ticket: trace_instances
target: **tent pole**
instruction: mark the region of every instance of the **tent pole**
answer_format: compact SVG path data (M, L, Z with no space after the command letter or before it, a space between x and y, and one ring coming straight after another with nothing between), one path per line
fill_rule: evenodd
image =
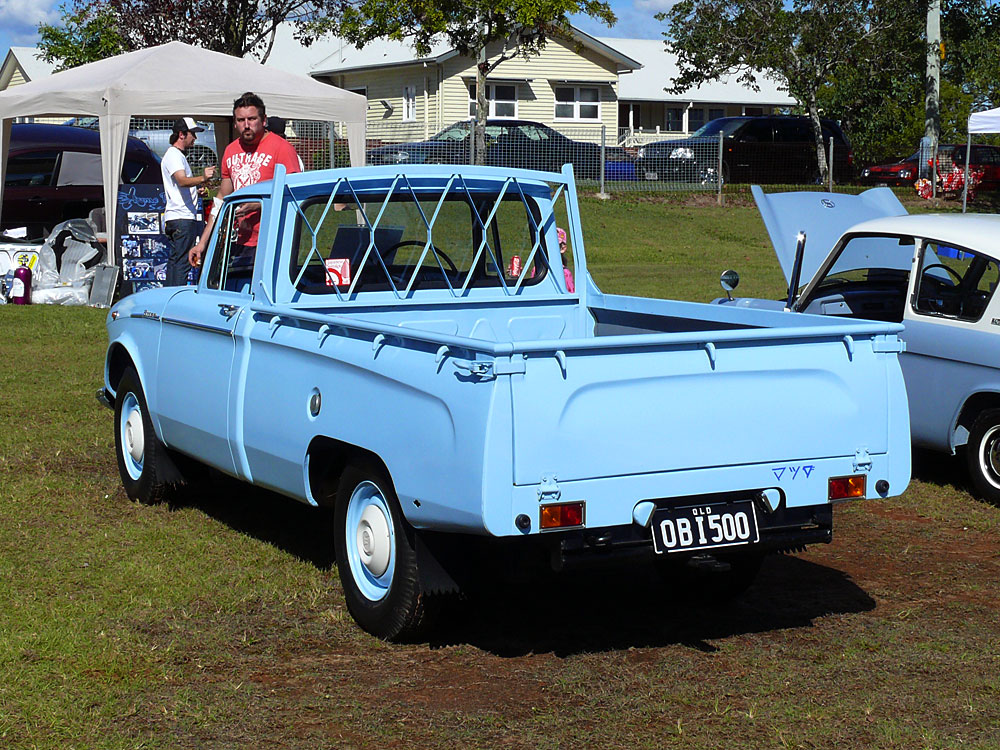
M968 134L967 145L967 149L965 162L963 194L962 213L966 213L968 191L969 171L971 148L971 130Z

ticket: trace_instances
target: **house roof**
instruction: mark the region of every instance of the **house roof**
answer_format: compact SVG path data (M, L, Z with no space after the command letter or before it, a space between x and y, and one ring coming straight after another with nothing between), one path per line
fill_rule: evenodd
M54 71L55 64L46 62L39 57L40 51L34 47L11 46L0 69L0 89L6 88L9 84L16 67L20 68L26 80L31 81L46 77Z
M632 39L601 37L600 42L641 63L642 68L620 75L618 93L619 100L677 102L717 103L789 106L796 102L784 91L780 90L775 82L758 75L759 92L737 82L735 75L704 84L680 95L668 94L664 89L679 72L675 55L667 51L662 40Z
M277 28L273 45L264 66L299 75L309 75L312 68L325 59L336 54L343 43L340 39L330 36L318 38L307 47L295 38L293 25L283 22Z
M313 66L309 73L312 77L337 74L372 68L424 63L440 63L459 54L444 41L433 45L428 55L421 56L416 53L412 41L394 41L381 39L371 42L361 49L345 42L326 58ZM642 63L603 41L575 27L571 27L572 39L583 46L609 58L616 62L619 74L640 68Z

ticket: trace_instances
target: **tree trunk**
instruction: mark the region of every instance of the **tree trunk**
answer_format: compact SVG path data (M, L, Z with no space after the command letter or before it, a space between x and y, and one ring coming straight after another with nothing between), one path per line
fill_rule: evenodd
M810 98L807 107L816 145L817 160L820 182L827 185L829 176L829 166L827 161L826 146L824 141L818 105L815 98ZM806 175L806 177L811 177L811 175Z
M473 132L474 154L474 163L478 165L484 165L486 152L486 123L488 115L488 102L486 85L486 78L490 68L487 58L486 47L480 49L477 57L476 78L476 118Z

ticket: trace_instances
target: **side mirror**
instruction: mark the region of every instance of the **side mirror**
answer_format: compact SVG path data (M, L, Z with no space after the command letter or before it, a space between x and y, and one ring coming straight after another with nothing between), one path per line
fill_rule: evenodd
M725 270L720 277L720 283L722 287L726 292L728 299L732 300L731 292L736 289L739 283L739 274L734 270Z

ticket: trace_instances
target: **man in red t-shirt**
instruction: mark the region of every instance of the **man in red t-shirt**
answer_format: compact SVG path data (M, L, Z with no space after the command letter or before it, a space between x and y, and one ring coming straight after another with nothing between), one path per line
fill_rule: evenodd
M247 92L234 101L234 117L236 128L240 133L239 138L228 145L224 153L221 170L221 184L217 194L220 199L243 187L273 178L276 165L283 164L288 173L300 172L300 161L293 147L283 138L266 130L267 121L264 102L252 92ZM259 208L241 214L238 244L255 249L257 244L260 218ZM200 266L207 243L212 231L216 214L214 210L199 241L189 254L189 261L192 266Z

